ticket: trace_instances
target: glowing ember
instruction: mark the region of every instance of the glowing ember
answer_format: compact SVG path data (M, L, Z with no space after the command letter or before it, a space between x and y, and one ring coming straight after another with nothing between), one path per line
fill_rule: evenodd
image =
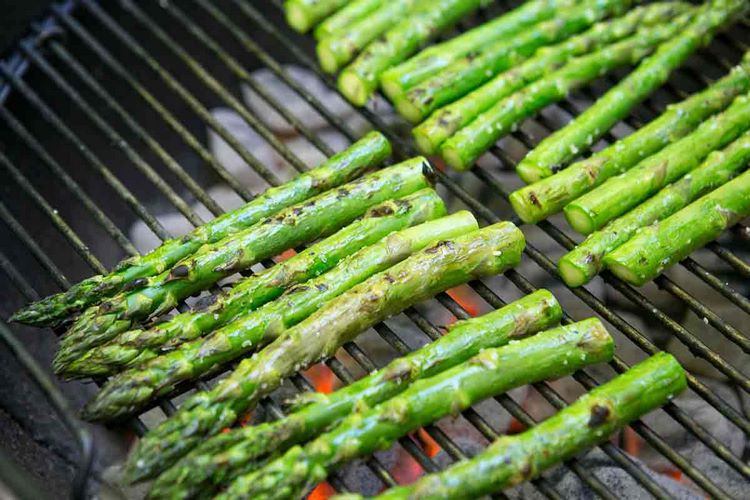
M317 485L310 493L307 498L309 500L325 500L333 496L336 492L330 484L326 482L322 482Z
M460 286L447 290L447 294L463 308L468 313L473 317L475 317L480 314L479 303L470 287L467 285L460 285Z
M441 450L441 448L427 432L427 431L423 429L419 429L416 434L416 437L422 448L427 456L431 458L435 457Z
M296 255L298 253L293 249L289 249L276 256L274 259L275 262L282 262Z
M311 367L302 373L310 380L316 391L326 394L333 392L336 381L332 371L322 362Z

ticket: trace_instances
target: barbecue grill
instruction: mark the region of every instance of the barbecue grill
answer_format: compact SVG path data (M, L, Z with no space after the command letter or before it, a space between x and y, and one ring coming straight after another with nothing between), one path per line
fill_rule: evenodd
M334 91L335 82L316 67L310 39L289 31L282 22L281 1L205 0L151 2L70 0L56 3L0 64L0 259L0 335L6 343L0 413L76 477L63 483L76 498L93 494L108 480L102 469L103 454L115 454L102 442L134 433L141 435L160 418L172 413L185 393L210 386L211 379L184 386L141 417L107 431L81 423L70 410L97 390L92 384L55 384L47 374L54 336L3 322L24 303L58 291L92 273L100 273L137 250L127 229L137 223L161 240L171 237L158 215L171 211L186 224L197 225L224 210L205 186L220 185L246 201L268 185L277 185L294 172L304 171L335 151L329 140L252 73L264 67L276 83L311 108L327 130L351 143L365 126L383 131L393 142L398 160L416 154L405 123L395 118L383 98L360 110L336 103L290 73L290 64L308 71ZM441 422L398 442L411 467L431 473L467 456L505 432L526 427L644 357L665 348L688 362L689 404L681 398L627 428L597 452L627 483L626 495L663 498L692 493L719 499L741 495L735 487L750 478L745 442L750 434L748 358L750 343L745 325L750 313L749 229L742 224L642 289L633 287L605 273L588 287L568 290L556 276L555 259L574 245L574 239L556 217L535 226L523 226L528 242L523 265L501 276L445 293L377 327L316 369L295 375L282 394L319 388L315 374L329 369L341 385L426 341L440 337L444 322L495 307L542 286L553 289L568 313L567 322L594 313L607 322L618 343L617 357L606 367L583 370L566 380L537 384L519 394L503 395L465 412L448 425ZM438 187L453 208L470 208L483 223L514 219L506 198L520 184L511 170L530 148L583 109L616 80L605 77L558 105L549 107L497 144L469 173L438 172ZM749 47L750 23L743 19L695 56L661 89L604 138L609 143L657 115L669 102L677 101L726 72ZM570 460L515 492L523 495L559 498L570 495L569 481L582 485L586 494L613 499L623 494L606 474L591 465L590 454ZM380 453L355 466L356 474L343 469L328 480L335 491L351 491L395 485L402 472ZM267 162L212 110L227 108L253 130L276 161ZM48 485L14 481L13 465L0 460L0 487L13 488L20 497L61 494ZM281 133L242 99L241 84L286 122L290 129ZM241 181L208 144L208 133L235 154L250 181ZM455 28L464 30L513 6L501 0ZM284 413L278 396L265 399L253 418L278 418ZM289 145L290 134L318 157L305 162ZM725 428L742 444L726 441Z

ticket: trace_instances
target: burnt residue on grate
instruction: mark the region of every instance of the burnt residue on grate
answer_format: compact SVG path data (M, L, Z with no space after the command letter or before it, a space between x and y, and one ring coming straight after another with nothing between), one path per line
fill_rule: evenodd
M0 169L5 180L0 188L0 276L11 285L0 289L0 320L36 295L52 293L137 251L147 250L166 237L178 235L318 162L373 127L390 135L399 158L413 154L408 127L381 97L362 110L351 108L314 64L312 40L284 28L279 1L207 0L147 3L80 1L73 10L69 3L54 6L47 30L20 46L16 64L0 67L0 83L8 97L0 107ZM647 493L657 497L740 496L750 474L743 456L750 425L745 409L748 389L747 353L738 348L748 337L743 327L750 312L748 250L742 229L732 232L643 289L635 289L606 275L584 289L567 290L556 277L554 262L574 242L558 217L534 227L523 227L529 242L526 260L518 270L442 295L368 331L324 365L294 377L252 416L254 420L281 417L283 400L296 392L340 386L441 335L444 324L489 310L542 286L550 288L562 301L570 320L598 313L617 335L617 359L608 367L596 367L561 380L512 391L402 440L395 448L343 469L330 482L337 489L362 488L367 494L446 466L454 460L473 455L498 435L531 426L597 383L661 348L677 354L690 372L690 392L619 434L617 439L506 494L557 498L595 494L608 499ZM549 107L502 141L468 174L437 173L438 187L452 209L469 208L486 223L513 217L506 197L519 183L511 169L530 147L582 110L614 82L604 78L558 105ZM750 44L748 25L744 20L690 60L665 86L594 147L598 148L650 120L666 106L722 75ZM131 431L141 432L171 413L191 386L184 386L128 427L95 436L100 454L96 468L106 480L114 479ZM63 436L57 425L35 426L45 407L24 408L20 379L9 363L0 368L7 381L0 404L43 450L53 450L49 435ZM49 363L55 334L14 327L14 331L43 365ZM63 390L78 405L97 387L66 383ZM491 9L460 25L462 30L509 7L499 1ZM14 69L29 66L19 77Z

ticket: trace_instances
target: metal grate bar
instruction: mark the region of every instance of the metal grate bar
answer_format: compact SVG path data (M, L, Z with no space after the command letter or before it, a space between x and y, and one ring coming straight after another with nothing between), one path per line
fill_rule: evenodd
M183 126L175 116L171 113L144 87L81 25L65 11L53 7L53 11L66 28L77 35L92 52L115 74L129 84L132 89L158 114L205 163L245 201L253 200L253 195L230 173L218 161L203 145L198 139Z

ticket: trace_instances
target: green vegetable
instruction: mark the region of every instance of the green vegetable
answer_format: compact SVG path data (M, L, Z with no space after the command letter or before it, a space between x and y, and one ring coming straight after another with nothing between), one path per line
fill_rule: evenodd
M334 267L343 258L379 241L390 233L444 215L444 204L433 189L425 189L401 199L388 201L369 210L364 217L295 256L237 284L230 290L219 295L213 303L203 308L178 315L147 330L130 330L119 335L110 341L89 351L69 365L64 372L67 377L78 376L110 375L119 371L126 366L137 366L157 356L160 348L170 350L185 342L198 338L279 297L290 285L306 281L322 274Z
M387 238L383 243L363 249L329 272L290 290L281 298L243 316L203 338L181 344L177 349L167 352L143 365L122 373L108 382L93 401L84 410L88 419L116 419L133 413L155 398L173 390L177 383L193 379L218 368L242 355L252 352L278 337L283 331L304 319L323 304L376 273L387 269L410 254L402 252L390 253ZM406 249L421 248L441 236L460 234L472 230L477 223L466 211L452 217L441 219L406 232L396 233L395 239L409 243ZM445 208L436 195L431 206L423 207L422 219L441 215ZM436 237L425 231L435 231Z
M388 447L399 437L450 414L454 415L491 396L503 393L515 387L569 374L587 365L610 360L614 353L614 342L598 319L592 318L581 322L547 331L503 347L488 349L462 364L429 378L417 381L402 393L373 408L353 414L334 428L303 447L297 445L261 469L236 479L220 497L225 500L239 498L268 499L301 498L307 489L324 480L333 468L347 461Z
M417 302L458 284L502 272L518 263L525 244L522 233L511 223L499 223L453 239L444 240L363 282L337 298L326 303L308 318L287 331L254 357L244 360L230 376L222 380L213 390L196 394L183 404L177 413L143 438L128 463L127 474L130 479L141 479L162 471L205 439L236 421L243 413L257 404L258 400L278 387L283 379L314 362L332 355L344 343L356 337L361 331ZM396 252L405 245L394 239L392 249ZM411 245L407 244L405 253L409 253Z
M702 6L691 23L676 36L665 43L636 69L569 124L546 138L517 165L517 171L522 178L531 181L548 176L577 156L579 152L590 146L669 78L670 73L679 66L699 47L708 43L716 32L747 9L747 0L711 0Z
M742 64L735 67L729 74L702 91L677 104L670 105L662 115L625 138L588 158L584 159L557 173L516 191L510 195L510 201L515 211L525 223L535 223L560 211L567 204L613 176L624 172L645 158L657 152L667 145L687 135L709 116L726 108L736 96L750 90L750 57L746 57Z
M332 394L308 393L297 399L290 415L278 421L240 428L216 436L204 443L159 477L150 491L149 498L188 498L209 493L229 479L251 471L267 461L267 457L279 455L294 445L311 439L353 411L371 407L400 393L416 380L432 376L460 363L486 349L505 345L511 340L518 339L553 326L562 318L562 311L555 297L547 290L539 290L500 309L483 316L456 323L449 330L447 334L434 342L393 361L387 366Z
M337 35L351 25L370 15L383 6L384 0L354 0L349 2L342 8L319 24L314 31L315 38L319 40L329 37L335 34Z
M632 0L587 0L567 9L558 9L554 19L528 27L524 32L511 37L498 40L453 62L440 72L416 85L394 101L395 106L400 114L413 123L420 122L433 111L465 95L475 88L486 82L499 73L517 65L528 58L540 47L558 42L590 26L596 21L628 6Z
M439 473L427 475L408 486L394 488L377 497L379 500L457 498L472 498L499 491L535 477L554 465L606 440L614 433L628 423L665 404L687 387L685 372L676 359L669 354L660 352L631 368L626 372L582 396L574 403L543 422L518 435L501 437L483 452L469 460L461 462Z
M391 146L385 137L377 132L372 132L321 165L283 185L270 189L250 202L199 227L181 238L166 241L160 246L147 254L122 261L110 275L91 277L63 292L34 303L15 313L10 320L38 326L58 326L72 317L74 313L127 289L144 286L147 278L161 273L170 268L178 261L194 253L203 245L216 242L252 225L284 208L303 201L317 194L355 178L367 169L381 164L391 153Z
M686 257L694 250L717 238L723 231L750 215L750 170L721 187L699 199L673 215L652 226L645 228L630 240L606 256L604 260L606 267L619 277L632 284L641 285L659 275L663 270Z
M700 125L690 134L642 161L631 169L616 177L609 179L598 187L565 206L564 211L567 220L573 229L584 234L588 234L598 229L611 220L623 214L665 186L697 167L710 152L728 144L750 127L750 97L746 94L739 97L723 112L712 117Z
M686 206L694 200L724 184L740 171L744 169L750 161L750 132L747 132L723 150L712 152L700 166L674 183L664 188L649 199L590 235L579 245L561 258L558 265L561 277L570 286L580 286L591 280L602 269L604 256L626 242L641 228L667 217Z
M332 233L361 215L369 208L386 200L412 193L429 185L430 180L424 170L430 168L425 159L419 157L371 174L319 195L305 202L287 208L273 216L265 219L246 229L215 243L205 246L191 257L180 262L170 270L150 279L148 285L137 290L118 295L83 314L61 341L61 345L53 365L57 373L62 373L67 365L86 351L111 339L118 334L132 328L136 322L147 317L156 317L174 308L178 301L210 286L219 280L249 267L259 261L306 242Z
M380 74L390 67L404 60L422 45L478 7L484 0L418 0L418 3L412 11L379 39L368 45L352 64L343 70L338 79L338 89L352 103L358 106L363 106L377 87Z
M391 0L386 2L381 1L379 6L375 10L343 28L330 36L320 39L316 47L318 60L323 70L329 73L334 73L347 64L372 41L391 28L412 11L419 0ZM354 7L357 3L349 6Z
M571 0L531 0L510 11L471 30L442 43L426 48L413 57L402 63L383 72L381 79L382 90L393 102L415 85L436 74L456 60L478 50L495 41L521 33L526 28L554 16L559 5L566 6L571 5Z
M565 64L572 57L582 55L633 34L638 28L662 23L678 14L685 12L690 8L680 2L661 2L633 9L624 16L605 22L599 22L585 32L553 46L541 48L532 57L510 70L498 75L477 89L454 102L434 112L423 122L413 129L414 138L420 150L427 154L434 154L439 151L439 147L445 140L501 99L508 96Z
M287 22L291 27L300 32L305 32L340 9L347 4L351 0L286 0L284 4L284 11Z
M654 50L659 43L673 36L689 19L689 15L683 15L667 24L639 29L633 36L580 57L574 58L562 67L508 97L499 101L449 138L441 146L441 154L448 164L458 170L466 170L474 163L476 159L494 144L496 140L509 133L523 120L545 106L563 99L573 90L599 77L608 71L629 64L635 63Z

